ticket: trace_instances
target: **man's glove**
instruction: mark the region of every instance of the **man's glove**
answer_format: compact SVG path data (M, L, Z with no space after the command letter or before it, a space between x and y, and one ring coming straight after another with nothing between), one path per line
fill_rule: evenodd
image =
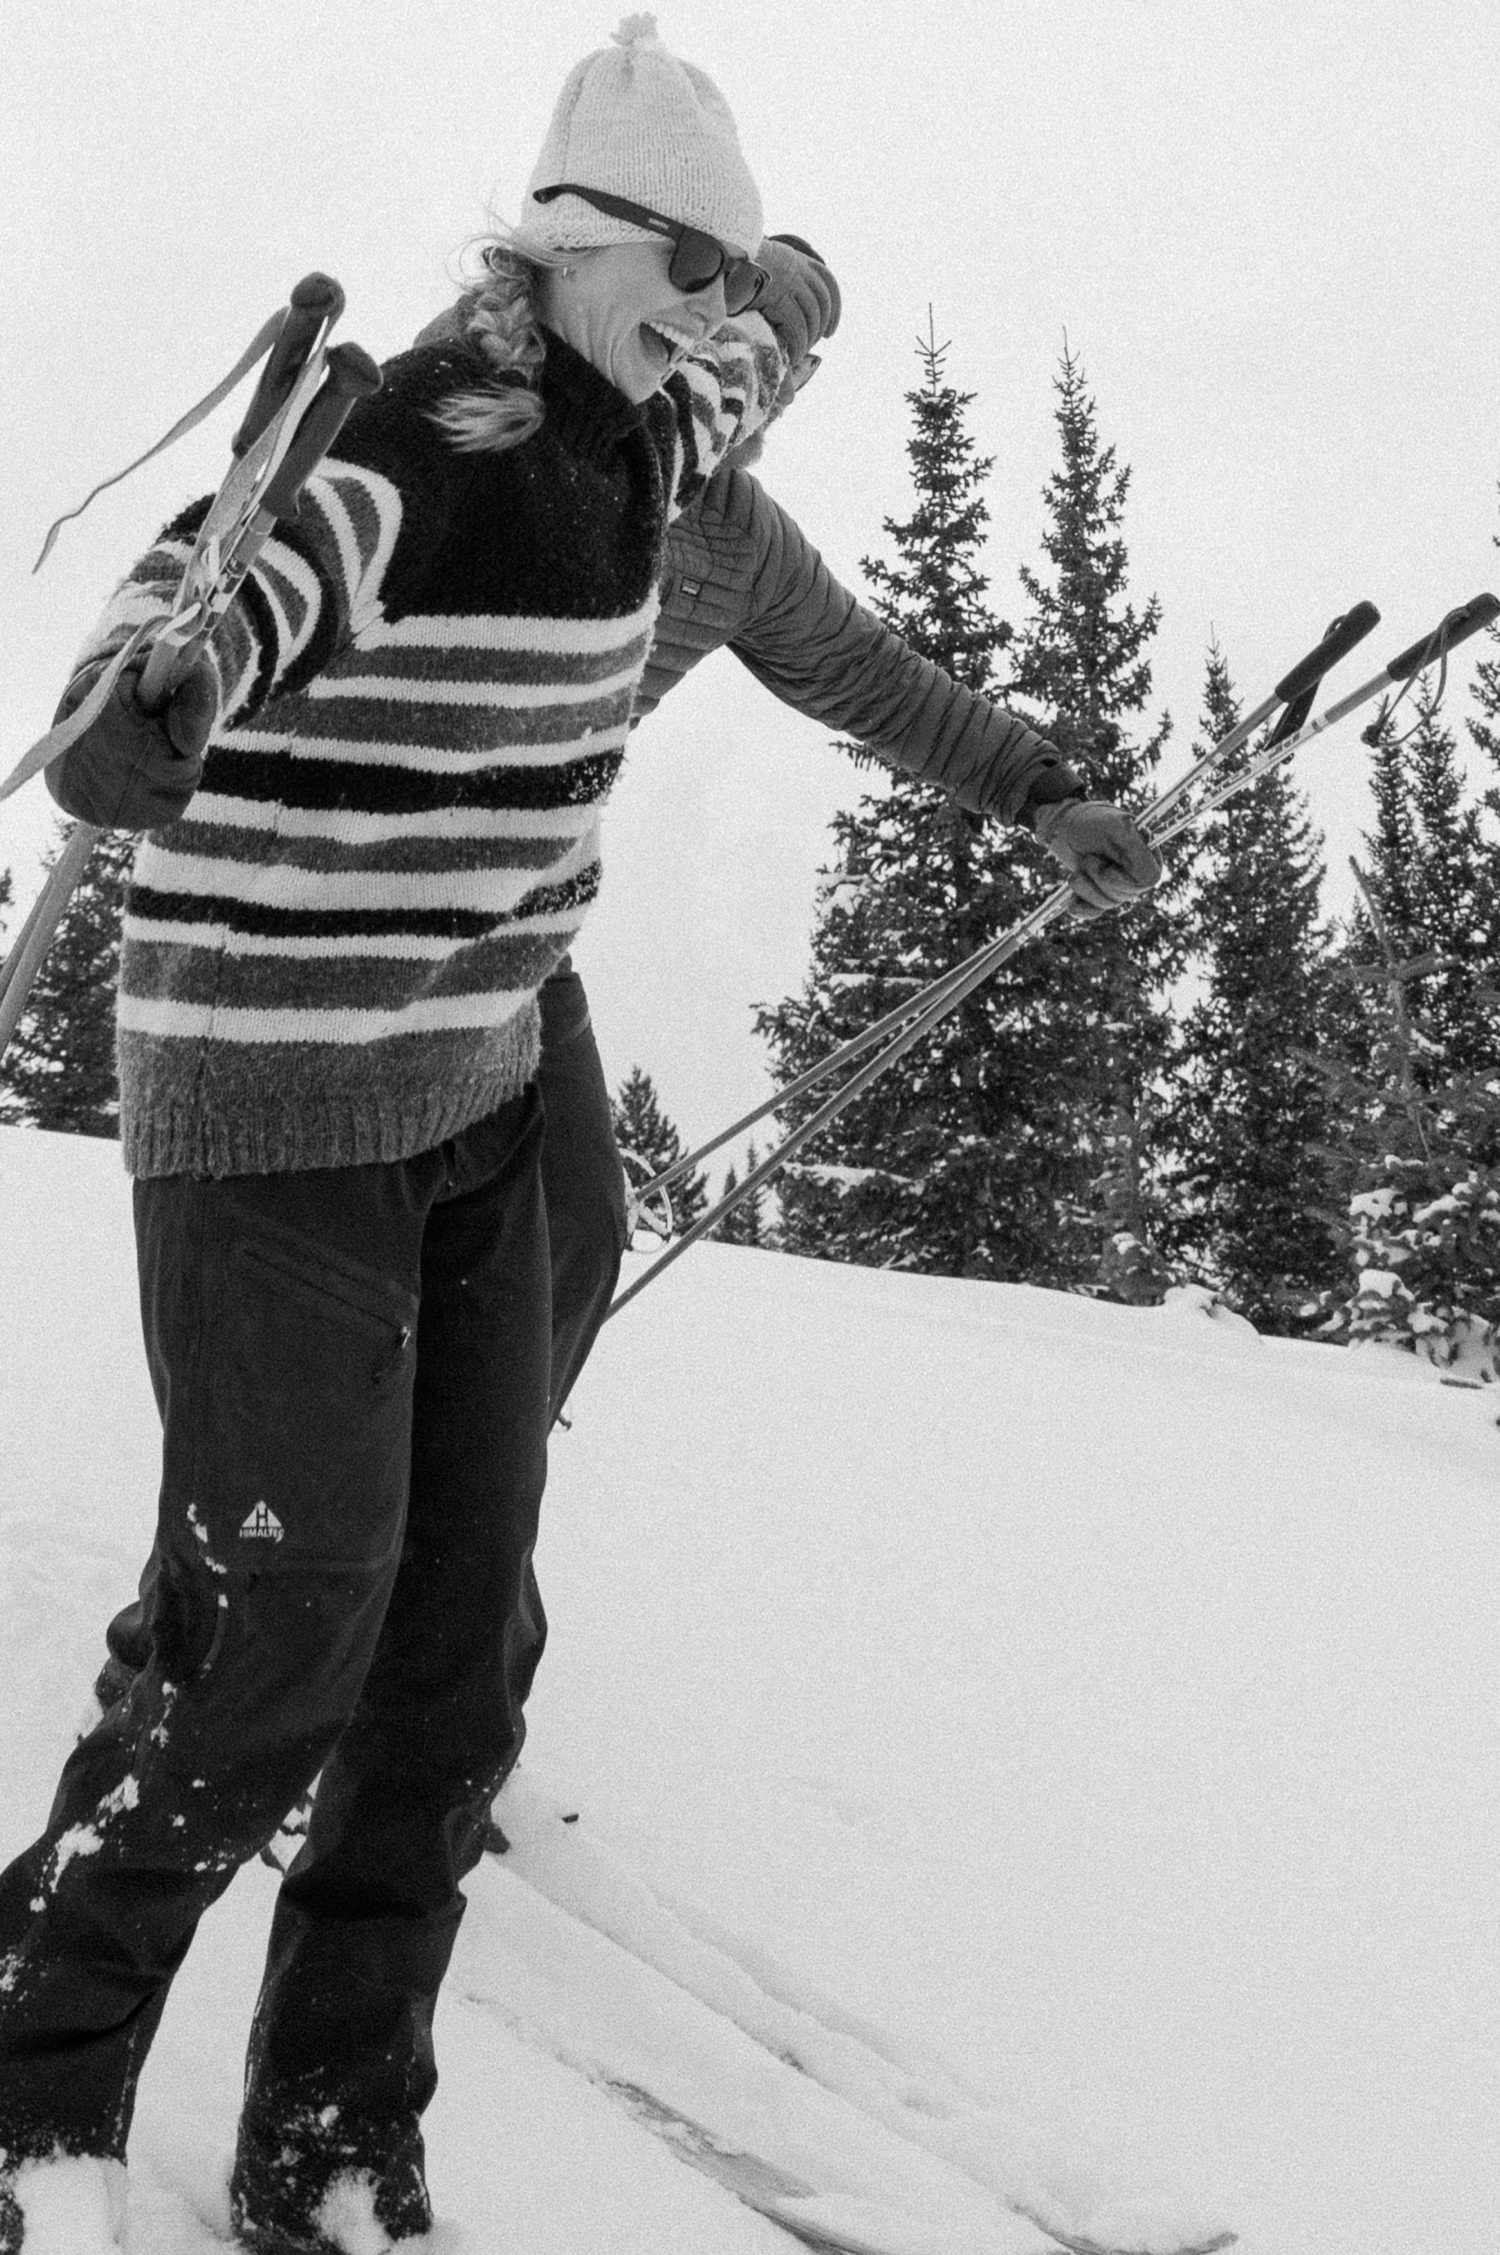
M762 314L777 336L794 369L807 358L822 337L834 333L842 311L839 287L829 267L777 236L765 237L754 255L756 263L765 269L770 279L754 310Z
M146 658L126 668L101 713L75 744L45 769L49 791L65 812L93 826L136 831L160 828L180 818L201 780L204 751L218 714L218 674L209 656L200 652L159 713L147 715L136 702L135 691ZM103 667L95 663L73 679L54 719L61 721L83 701Z
M1035 835L1069 875L1074 898L1070 913L1079 919L1091 919L1119 908L1158 883L1164 869L1161 859L1126 813L1111 803L1072 799L1041 805L1035 814Z

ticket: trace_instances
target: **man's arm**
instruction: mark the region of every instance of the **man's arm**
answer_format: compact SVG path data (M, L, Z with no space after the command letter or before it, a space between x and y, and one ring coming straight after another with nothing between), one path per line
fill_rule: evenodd
M1053 745L1005 707L962 686L882 623L838 582L796 523L747 472L731 470L715 481L704 507L716 507L754 543L758 563L747 617L730 646L754 677L785 703L863 744L885 763L948 792L973 813L1029 825L1038 806L1084 795L1084 784Z

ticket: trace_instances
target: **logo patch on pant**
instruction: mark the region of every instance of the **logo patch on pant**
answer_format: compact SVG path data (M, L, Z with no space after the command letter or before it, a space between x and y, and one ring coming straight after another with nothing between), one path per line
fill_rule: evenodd
M278 1543L283 1539L285 1530L282 1523L263 1500L256 1504L241 1526L240 1539L268 1539Z

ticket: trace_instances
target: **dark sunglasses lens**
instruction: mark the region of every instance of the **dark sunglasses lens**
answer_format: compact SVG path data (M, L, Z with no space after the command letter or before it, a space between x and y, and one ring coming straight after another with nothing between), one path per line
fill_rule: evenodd
M686 293L693 293L710 287L724 268L725 259L722 247L711 236L693 229L684 229L677 237L669 267L669 277L674 287Z
M765 270L749 260L735 260L730 262L725 271L725 300L727 313L736 315L750 309L761 297L769 278Z

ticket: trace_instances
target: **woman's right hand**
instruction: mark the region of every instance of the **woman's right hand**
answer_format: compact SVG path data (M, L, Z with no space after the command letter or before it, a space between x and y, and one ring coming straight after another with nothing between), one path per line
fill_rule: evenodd
M755 253L755 262L765 269L770 279L755 309L766 319L787 354L792 368L796 368L823 338L836 330L842 309L838 284L828 266L775 236L765 238Z
M69 814L95 827L140 831L160 828L180 818L201 781L204 751L218 715L218 675L212 660L201 651L160 711L149 715L138 704L135 693L145 659L125 669L100 715L74 744L45 770L52 798ZM55 717L60 722L82 702L102 668L96 663L71 682Z

